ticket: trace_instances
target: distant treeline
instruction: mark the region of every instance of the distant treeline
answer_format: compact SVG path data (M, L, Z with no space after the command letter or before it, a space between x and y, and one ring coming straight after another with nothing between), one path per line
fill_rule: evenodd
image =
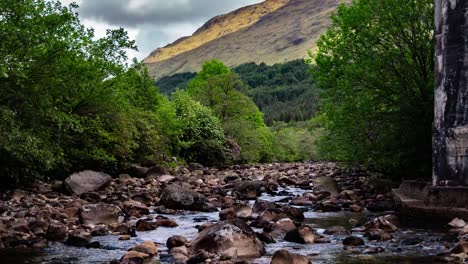
M314 116L318 108L318 91L314 86L310 77L310 66L302 60L296 60L288 62L277 64L271 66L264 64L249 63L243 64L232 69L233 72L237 74L246 85L243 92L247 95L251 97L259 108L265 114L265 121L269 126L275 121L282 121L286 122L307 120ZM194 78L197 73L180 73L164 77L156 81L155 84L159 88L161 93L169 95L177 89L185 89L190 80Z

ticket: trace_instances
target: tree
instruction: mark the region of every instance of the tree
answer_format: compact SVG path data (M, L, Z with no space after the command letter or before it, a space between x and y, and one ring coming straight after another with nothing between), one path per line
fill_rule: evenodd
M328 153L328 157L341 160L363 162L394 174L417 177L430 176L431 160L431 127L433 112L433 7L431 0L354 0L349 6L342 4L332 18L332 27L318 40L318 52L315 57L316 66L315 81L324 92L322 96L322 119L327 132L322 139L322 152Z
M0 177L4 187L32 178L64 176L73 171L85 168L105 170L111 172L128 162L133 162L153 155L164 138L155 112L161 99L151 79L139 63L129 67L126 63L126 49L135 49L134 41L130 41L124 29L108 30L107 37L95 40L93 30L86 29L80 22L75 11L75 3L66 8L56 1L36 0L6 0L0 2L0 54L2 58L0 81Z
M241 151L240 158L242 162L257 162L261 160L266 160L266 138L262 136L264 134L262 130L265 126L263 115L253 101L253 100L241 92L247 89L245 85L238 76L233 73L219 61L213 60L204 63L202 69L192 81L188 84L188 93L196 100L209 107L222 122L226 137L231 139L240 145Z

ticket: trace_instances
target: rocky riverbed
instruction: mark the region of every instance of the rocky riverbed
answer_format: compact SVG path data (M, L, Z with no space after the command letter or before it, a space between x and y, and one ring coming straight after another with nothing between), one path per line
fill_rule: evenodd
M37 181L29 190L14 190L2 194L0 204L0 263L69 263L252 263L347 263L435 263L462 262L468 251L468 242L461 221L452 223L458 230L450 230L449 226L430 226L431 219L425 219L417 225L410 225L396 215L391 193L379 192L368 183L369 173L361 168L345 168L333 163L295 163L291 164L270 164L251 166L235 166L223 169L206 168L198 164L168 170L158 166L148 168L136 166L115 178L102 173L86 171L72 175L65 181L49 184Z

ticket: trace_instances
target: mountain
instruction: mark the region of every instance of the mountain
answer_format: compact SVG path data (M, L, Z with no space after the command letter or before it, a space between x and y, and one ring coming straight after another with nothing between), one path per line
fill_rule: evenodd
M330 24L330 15L342 0L266 0L265 2L245 7L225 15L218 16L210 20L191 36L182 38L167 46L153 51L144 61L148 67L152 76L157 78L182 72L197 72L204 61L211 59L217 59L232 67L248 62L265 63L269 65L307 57L308 51L314 48L316 40L326 29Z

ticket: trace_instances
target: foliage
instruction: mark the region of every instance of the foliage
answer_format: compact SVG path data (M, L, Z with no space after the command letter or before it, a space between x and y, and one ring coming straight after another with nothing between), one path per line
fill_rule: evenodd
M431 0L391 0L387 1L373 0L354 0L351 5L341 5L332 19L332 27L320 38L315 59L317 66L315 73L315 82L323 90L321 118L326 129L326 133L320 145L327 158L351 161L363 162L398 175L418 177L431 175L431 125L433 113L433 5Z
M3 59L1 63L0 94L0 179L5 185L13 185L28 178L62 176L79 169L100 169L112 172L125 163L153 157L164 148L165 137L160 126L156 110L162 97L154 86L152 80L139 63L128 68L125 50L135 48L134 42L129 40L125 31L121 29L107 31L107 37L95 40L93 31L83 28L74 10L77 6L64 7L58 2L40 0L0 1L0 54Z
M271 128L273 137L273 161L281 161L292 162L310 160L316 160L320 159L318 152L317 154L316 144L321 132L321 130L314 118L309 121L303 122L283 123L285 122L275 122Z
M195 161L207 165L214 165L223 164L225 160L224 153L224 147L225 141L222 127L219 120L212 112L209 108L194 100L184 91L176 91L172 96L176 112L177 122L180 126L182 132L179 141L182 156L189 161Z
M294 61L272 65L249 63L243 64L232 69L232 72L237 74L244 84L236 88L253 99L255 103L264 114L265 123L270 125L275 121L304 121L314 116L318 108L318 93L311 80L309 74L309 66L302 60L296 60ZM194 73L179 73L172 76L167 76L156 81L155 85L161 88L161 92L168 95L173 92L176 88L185 89L190 81L197 75Z
M230 138L240 146L239 162L257 162L261 160L267 160L266 151L268 141L264 134L264 130L261 129L265 127L263 119L263 115L253 101L247 96L239 91L246 90L245 86L238 76L233 73L219 61L213 60L204 63L203 68L189 84L187 90L194 99L211 108L216 116L221 120L226 137Z

